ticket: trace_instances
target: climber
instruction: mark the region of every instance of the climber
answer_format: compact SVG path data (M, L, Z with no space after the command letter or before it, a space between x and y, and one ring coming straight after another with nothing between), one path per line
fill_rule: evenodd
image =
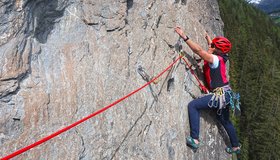
M227 38L223 37L215 37L212 41L207 33L205 37L207 41L209 46L208 51L203 50L201 46L194 42L185 35L183 31L180 27L175 27L175 31L186 43L191 49L195 53L201 57L204 61L204 72L206 81L209 89L212 93L197 99L195 99L188 104L188 111L190 127L190 135L187 139L187 145L192 148L196 150L200 146L201 142L199 140L200 110L207 109L214 109L217 113L217 118L221 123L225 129L229 137L232 146L226 148L226 152L230 154L234 153L239 155L241 151L239 141L234 127L230 120L229 113L229 106L232 101L232 92L230 87L229 82L226 76L226 66L225 64L228 59L228 54L231 49L231 42Z

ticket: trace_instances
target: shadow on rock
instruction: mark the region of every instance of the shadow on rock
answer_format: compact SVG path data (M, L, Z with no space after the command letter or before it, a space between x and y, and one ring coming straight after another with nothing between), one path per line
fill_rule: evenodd
M34 33L34 37L41 43L46 43L48 36L53 29L55 24L55 23L59 22L59 18L61 18L67 5L68 4L64 3L59 4L57 0L47 1L49 0L44 0L42 1L31 1L28 5L31 10L32 10L31 14L33 14L32 17L35 30Z

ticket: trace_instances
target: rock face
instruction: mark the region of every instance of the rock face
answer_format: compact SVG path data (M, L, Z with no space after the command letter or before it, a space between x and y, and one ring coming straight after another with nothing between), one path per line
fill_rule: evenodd
M0 4L0 115L0 157L5 156L34 142L100 109L144 84L147 80L138 73L145 72L151 78L155 76L173 61L177 54L172 52L178 37L173 28L179 24L192 39L207 48L204 32L208 31L211 36L221 35L223 26L216 0L166 0L162 1L150 0L139 1L129 0L2 0ZM178 62L174 67L161 77L157 84L152 84L143 90L97 116L45 143L14 158L16 159L133 159L204 160L208 159L221 160L229 158L224 149L227 139L223 132L219 133L214 116L211 112L203 112L201 120L201 139L205 144L195 153L185 145L185 139L189 134L189 128L187 108L188 102L192 100L191 94L197 96L201 94L195 80L183 62ZM197 59L184 43L183 49L187 51L191 58Z

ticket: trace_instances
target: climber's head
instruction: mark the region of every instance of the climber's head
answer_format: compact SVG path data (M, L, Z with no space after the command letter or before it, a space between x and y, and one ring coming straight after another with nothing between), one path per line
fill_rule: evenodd
M219 37L215 37L212 41L211 46L213 48L215 48L219 50L224 54L226 54L230 51L232 47L231 42L226 38L221 36L217 36Z

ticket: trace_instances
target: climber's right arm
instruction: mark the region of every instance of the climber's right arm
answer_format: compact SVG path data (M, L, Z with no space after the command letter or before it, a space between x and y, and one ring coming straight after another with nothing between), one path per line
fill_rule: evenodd
M213 62L213 54L212 56L213 51L210 47L208 50L208 51L203 50L201 46L200 46L196 43L189 39L186 41L185 41L188 46L190 47L192 51L198 55L204 60L212 64Z
M201 46L194 42L185 35L183 31L180 27L176 27L175 29L176 33L178 33L180 37L182 37L186 43L191 49L194 53L198 54L202 59L210 63L211 65L213 62L213 57L212 53L214 52L215 48L209 48L208 51L203 50Z

